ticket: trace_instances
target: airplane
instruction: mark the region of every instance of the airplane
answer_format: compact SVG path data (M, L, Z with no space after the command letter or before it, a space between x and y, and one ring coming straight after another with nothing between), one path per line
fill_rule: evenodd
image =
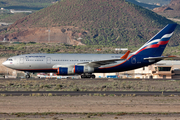
M25 73L26 78L30 78L30 73L41 72L52 72L57 74L58 75L81 75L81 78L95 78L95 75L92 73L100 73L119 72L131 70L139 68L150 65L159 61L166 58L176 57L174 56L162 56L162 54L172 35L177 25L177 24L173 23L175 24L169 24L167 25L135 52L131 53L128 50L124 55L118 54L49 54L45 53L29 54L20 55L8 58L5 62L1 63L7 67L15 70L24 71Z

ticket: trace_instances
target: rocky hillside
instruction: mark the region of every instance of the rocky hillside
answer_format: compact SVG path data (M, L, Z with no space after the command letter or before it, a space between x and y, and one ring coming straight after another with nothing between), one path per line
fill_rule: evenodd
M1 41L5 38L10 41L20 41L51 42L66 43L75 45L79 44L94 45L96 44L108 46L138 46L143 44L167 24L173 22L162 17L151 11L123 0L64 0L60 1L53 5L43 9L19 20L10 26L7 30L1 31L0 36ZM170 41L170 45L179 45L179 35L178 33L174 35L174 39ZM180 32L177 29L176 32Z
M167 5L162 7L154 8L153 11L159 14L169 18L180 18L180 0L171 0L170 4Z

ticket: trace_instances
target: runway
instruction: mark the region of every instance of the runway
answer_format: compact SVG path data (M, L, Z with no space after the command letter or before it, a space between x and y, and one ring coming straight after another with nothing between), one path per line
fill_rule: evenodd
M3 96L69 96L67 95L72 96L81 96L85 95L92 96L179 96L180 94L180 92L170 91L0 91L0 95Z
M65 78L67 79L62 78L60 79L54 78L31 78L27 79L23 78L4 78L0 77L0 80L8 80L6 81L11 80L99 80L97 81L101 80L99 81L103 80L108 81L115 80L122 81L126 80L127 81L140 81L144 80L151 81L164 81L175 80L179 81L180 79L150 79L146 78L142 79L130 78L97 78L93 79L89 78L81 78L83 79L79 78L77 79L73 78L75 79L71 78Z

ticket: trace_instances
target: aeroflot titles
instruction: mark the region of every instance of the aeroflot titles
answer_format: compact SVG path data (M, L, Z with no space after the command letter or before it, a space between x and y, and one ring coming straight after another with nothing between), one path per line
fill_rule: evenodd
M45 58L47 56L24 56L27 58ZM122 56L111 56L111 58L120 58Z

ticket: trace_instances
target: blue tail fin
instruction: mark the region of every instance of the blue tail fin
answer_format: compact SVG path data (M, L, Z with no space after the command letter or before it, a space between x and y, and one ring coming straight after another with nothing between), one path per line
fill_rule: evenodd
M147 42L140 48L136 51L135 50L134 54L143 55L157 56L161 56L167 44L173 33L173 32L175 29L177 25L178 24L169 24L166 26L159 32Z

